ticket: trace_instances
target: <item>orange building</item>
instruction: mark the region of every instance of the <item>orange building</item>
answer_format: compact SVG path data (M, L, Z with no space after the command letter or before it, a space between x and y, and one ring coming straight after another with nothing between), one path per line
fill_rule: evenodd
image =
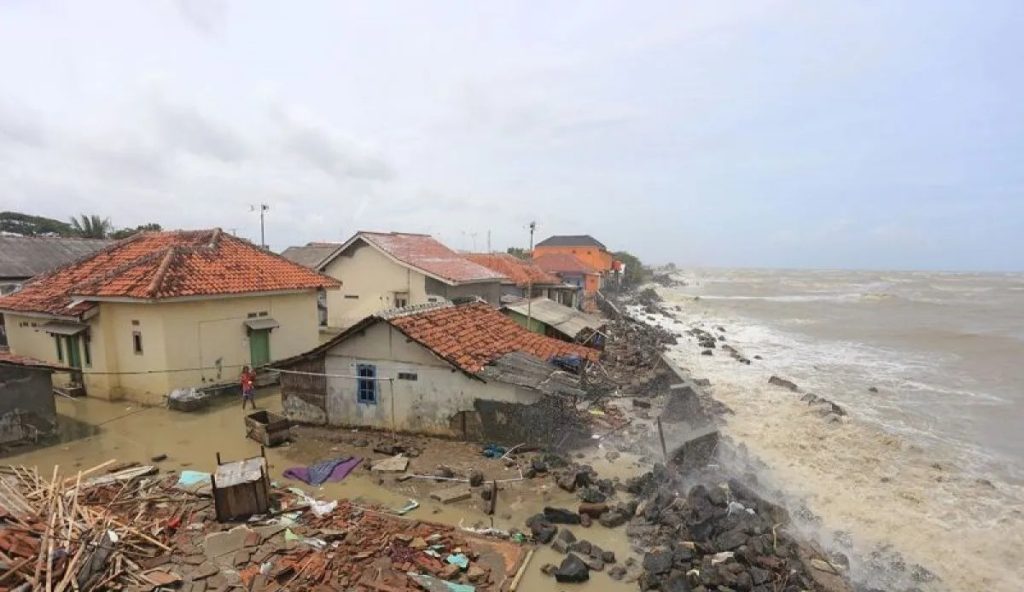
M534 259L547 255L572 255L590 267L603 274L613 269L614 257L601 242L588 235L556 235L542 241L535 246L533 254Z
M596 296L601 286L601 276L598 270L581 260L578 256L564 253L551 253L538 256L535 251L534 263L541 269L558 276L567 284L575 286L580 293L579 301L583 310L590 312L597 309Z

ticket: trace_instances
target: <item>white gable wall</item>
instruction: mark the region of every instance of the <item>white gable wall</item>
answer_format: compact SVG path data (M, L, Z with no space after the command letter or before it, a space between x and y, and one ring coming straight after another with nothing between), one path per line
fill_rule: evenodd
M345 328L372 314L394 307L396 293L408 293L409 305L427 303L428 299L425 289L425 275L397 263L363 241L357 241L325 267L324 273L342 282L342 289L327 291L327 303L328 325L332 327Z
M386 323L381 322L370 327L362 335L354 335L327 352L324 371L330 375L356 375L357 364L375 364L378 377L395 377L395 381L379 381L376 404L358 403L357 378L328 378L326 401L328 423L332 425L356 425L410 432L416 432L455 436L462 436L452 420L460 411L474 411L474 400L481 399L526 404L536 403L541 396L538 392L499 382L484 383L457 370ZM418 380L397 380L398 372L415 372Z

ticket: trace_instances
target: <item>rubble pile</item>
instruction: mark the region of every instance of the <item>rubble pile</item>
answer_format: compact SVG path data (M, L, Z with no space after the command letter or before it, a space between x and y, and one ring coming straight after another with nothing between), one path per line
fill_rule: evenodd
M92 478L58 476L56 468L51 479L42 478L35 470L18 467L0 468L0 567L4 567L0 590L139 590L174 589L194 592L234 588L259 591L331 589L411 591L461 584L468 590L499 590L523 563L524 549L514 542L491 539L445 525L407 520L376 509L356 506L350 502L319 502L297 489L272 489L275 510L242 523L217 522L208 477L183 487L181 475L156 476L157 468L133 466ZM111 461L85 472L89 474L110 466Z
M513 543L490 540L439 524L407 520L342 501L332 513L319 518L311 517L299 526L289 526L284 537L264 538L261 545L243 549L244 567L238 572L245 587L251 590L312 590L326 585L330 589L389 590L419 590L459 583L483 590L498 589L518 568L522 558L521 548Z
M668 380L661 362L661 356L667 345L676 344L676 337L667 330L625 319L610 322L606 330L609 337L598 369L588 373L587 380L588 391L614 391L621 388L632 394L646 394L665 385L658 382Z
M636 544L645 550L639 582L642 590L690 590L694 591L730 589L755 592L817 590L839 591L850 590L843 574L843 560L825 556L802 544L787 531L788 515L784 509L766 500L734 478L718 482L712 478L685 491L677 474L659 468L630 483L631 489L641 494L643 499L627 528L627 533Z

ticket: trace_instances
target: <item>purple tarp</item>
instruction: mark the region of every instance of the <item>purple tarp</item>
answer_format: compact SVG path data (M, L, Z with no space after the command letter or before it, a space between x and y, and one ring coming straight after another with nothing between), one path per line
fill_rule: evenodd
M324 461L305 467L294 467L286 469L283 474L284 478L296 479L310 485L320 485L325 482L332 481L341 481L353 471L363 460L359 457L351 457Z

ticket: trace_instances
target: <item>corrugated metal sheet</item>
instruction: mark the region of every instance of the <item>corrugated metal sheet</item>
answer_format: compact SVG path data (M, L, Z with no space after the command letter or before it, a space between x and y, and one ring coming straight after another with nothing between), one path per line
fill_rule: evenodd
M601 329L606 323L603 318L585 313L575 309L565 306L546 298L534 298L529 308L529 312L531 317L557 330L570 338L574 339L584 330L596 331ZM528 314L528 306L526 301L504 306L504 308L525 316Z
M113 241L108 240L55 237L38 237L0 236L0 278L29 278L47 272L91 254L113 243Z

